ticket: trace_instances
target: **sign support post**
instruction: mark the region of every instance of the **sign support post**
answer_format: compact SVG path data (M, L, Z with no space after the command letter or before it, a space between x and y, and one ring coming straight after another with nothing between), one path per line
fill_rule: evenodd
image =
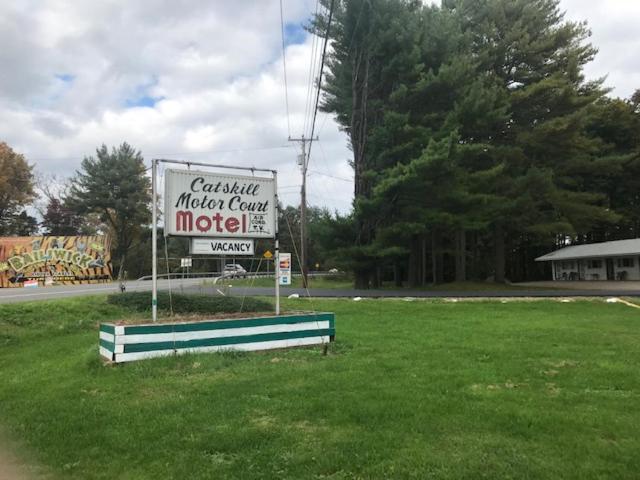
M275 186L274 190L275 194L275 246L274 244L275 252L274 272L275 274L275 287L276 305L275 310L276 315L280 315L280 296L279 273L279 238L278 221L279 211L278 200L277 177L277 171L274 170L273 173L274 182Z
M157 322L157 225L158 215L156 202L157 190L156 179L158 162L185 165L188 170L165 170L165 209L164 236L212 237L250 239L271 238L275 239L275 263L279 262L278 216L277 170L249 167L240 167L165 159L152 159L152 194L154 202L152 206L152 320ZM250 171L252 175L240 177L236 175L190 171L193 165L215 168ZM280 314L280 302L279 273L276 267L275 272L276 314ZM271 173L271 178L254 176L256 171ZM219 210L225 209L225 205L233 215L222 215ZM249 196L252 201L243 201L243 196ZM275 203L272 210L267 209L272 201ZM211 193L215 193L218 197L212 198ZM217 211L215 215L210 214L212 210ZM273 189L273 196L269 193Z
M157 322L157 197L157 188L156 184L157 168L157 160L152 158L152 321Z

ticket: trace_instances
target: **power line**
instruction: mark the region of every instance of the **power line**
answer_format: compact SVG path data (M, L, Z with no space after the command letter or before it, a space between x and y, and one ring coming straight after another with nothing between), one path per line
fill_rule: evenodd
M309 173L323 176L351 183L352 181L353 183L353 179L350 179L333 175L317 171L310 170Z
M331 171L328 165L327 158L326 160L326 155L324 149L322 145L323 144L318 141L318 145L320 146L320 151L321 149L323 163L327 172L329 172Z
M307 243L306 220L306 196L307 170L309 163L310 148L314 133L322 81L322 76L326 55L326 50L330 32L330 28L335 2L335 0L332 0L329 10L326 32L319 69L319 74L315 104L311 126L311 138L305 138L307 113L305 110L305 123L303 126L303 132L300 139L294 139L289 136L289 141L297 141L301 142L302 150L301 160L302 178L301 192L300 213L300 232L301 240L300 251L303 286L307 288ZM315 65L314 58L315 54L312 47L311 67ZM314 72L313 68L310 68L310 81L313 82ZM318 16L317 9L318 3L316 1L316 19ZM306 143L309 142L309 151L306 150ZM310 92L312 83L310 83L308 93ZM314 34L314 41L316 37Z
M305 105L305 110L303 120L302 133L303 137L307 129L307 125L309 118L313 95L312 95L314 83L316 60L315 60L317 48L317 36L314 34L312 38L311 54L309 67L308 84ZM314 18L317 18L319 9L319 1L316 0Z
M289 144L284 145L270 146L219 150L188 152L184 151L180 152L166 152L162 153L158 152L151 152L143 153L143 157L169 156L200 155L206 154L229 153L233 153L249 151L257 151L288 148L294 148ZM28 160L37 161L52 161L75 160L80 160L92 155L81 154L83 155L64 157L27 157Z
M288 98L288 91L287 76L286 59L285 36L284 29L283 8L283 4L282 0L280 0L280 15L281 29L282 47L283 69L284 76L285 98L287 120L288 136L291 136L290 123L289 105Z
M335 0L332 0L330 6L328 18L326 34L324 40L319 76L318 86L313 117L311 133L309 143L309 148L307 158L307 162L310 157L311 149L313 141L313 135L315 131L315 126L316 120L322 83L322 77L326 56L326 51L329 38L330 34L330 30Z

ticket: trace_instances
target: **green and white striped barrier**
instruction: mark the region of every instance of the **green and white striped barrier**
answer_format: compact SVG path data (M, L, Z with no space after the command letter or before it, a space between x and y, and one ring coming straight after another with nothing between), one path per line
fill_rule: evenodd
M109 323L100 324L99 339L101 357L117 363L190 352L213 352L229 350L244 351L253 351L293 347L327 343L335 339L335 315L331 313L304 313L263 317L199 321L179 323L159 323L132 325L117 325Z

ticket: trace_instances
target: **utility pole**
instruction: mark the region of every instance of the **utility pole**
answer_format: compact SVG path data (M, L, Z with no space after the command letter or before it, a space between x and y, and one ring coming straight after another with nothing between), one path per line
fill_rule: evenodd
M300 258L303 288L308 288L307 248L306 217L306 209L307 205L306 196L306 184L308 163L307 144L313 141L318 141L318 137L307 139L303 134L300 138L293 138L289 137L289 141L301 142L302 153L299 157L298 163L301 167L302 175L301 196L300 217Z

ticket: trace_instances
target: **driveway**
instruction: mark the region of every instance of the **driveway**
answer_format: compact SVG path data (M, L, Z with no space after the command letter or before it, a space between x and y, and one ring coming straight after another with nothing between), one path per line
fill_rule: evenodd
M514 285L522 287L545 288L549 288L565 290L592 290L600 292L607 292L611 291L624 292L636 292L640 291L640 281L539 281L535 282L529 282L515 283Z

